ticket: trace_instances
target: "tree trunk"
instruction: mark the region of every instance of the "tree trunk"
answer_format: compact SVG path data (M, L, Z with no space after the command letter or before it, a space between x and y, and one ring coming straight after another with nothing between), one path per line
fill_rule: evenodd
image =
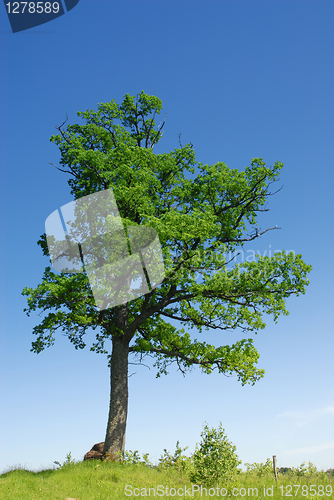
M112 342L111 369L111 384L110 405L109 414L103 453L121 454L119 458L123 459L124 455L125 439L128 405L128 368L129 340L124 336L113 336Z

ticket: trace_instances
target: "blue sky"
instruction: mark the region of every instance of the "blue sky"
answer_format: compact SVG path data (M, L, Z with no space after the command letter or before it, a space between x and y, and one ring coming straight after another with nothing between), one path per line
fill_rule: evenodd
M306 294L286 301L290 316L281 317L277 325L267 316L267 327L254 338L266 376L254 386L242 386L235 378L216 374L204 375L195 369L185 377L173 367L168 376L156 380L154 369L130 364L129 407L126 448L149 454L155 463L166 448L173 453L177 440L192 453L205 423L217 427L220 420L243 463L262 462L276 454L279 466L295 466L311 460L319 469L334 468L333 258L333 92L334 6L332 1L284 0L155 1L151 0L99 1L81 0L73 10L48 24L12 34L4 6L0 11L1 70L1 225L3 238L1 248L1 353L0 472L17 465L36 470L64 461L68 451L78 461L96 443L104 440L109 404L109 373L105 357L86 350L78 351L60 334L54 346L38 355L30 352L33 327L40 321L39 314L25 315L26 298L21 295L22 288L38 286L48 261L36 243L43 231L47 215L72 200L66 176L48 163L59 164L59 149L48 140L68 114L70 124L78 122L77 111L96 109L98 103L114 100L120 103L127 92L134 96L142 90L161 99L163 104L162 118L167 113L163 136L155 152L170 151L178 147L178 133L182 133L182 144L193 143L197 161L209 164L222 161L230 167L242 169L255 157L262 157L269 166L278 161L285 163L278 186L284 188L269 200L269 211L258 218L261 229L278 225L281 229L267 233L244 249L261 253L286 249L301 253L305 262L313 266ZM241 332L202 333L206 341L224 345L242 337Z

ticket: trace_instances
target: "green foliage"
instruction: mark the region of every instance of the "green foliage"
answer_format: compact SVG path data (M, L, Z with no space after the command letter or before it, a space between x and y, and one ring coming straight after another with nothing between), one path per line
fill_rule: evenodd
M236 453L236 447L228 440L224 430L220 422L218 429L210 428L206 424L201 434L202 440L192 456L193 469L189 475L191 482L198 484L210 485L217 484L220 479L228 480L232 479L237 473L237 467L241 462Z
M244 464L247 468L247 473L254 474L255 474L260 477L261 477L266 474L273 473L273 466L272 461L268 457L265 463L255 463L255 462L251 464L247 463Z
M71 465L73 465L77 463L76 461L72 459L71 454L71 452L69 452L66 456L66 458L62 465L60 462L56 461L53 462L61 468L64 467Z
M133 451L129 450L130 451L125 451L124 456L124 462L127 463L137 464L141 462L140 457L138 450Z
M292 468L293 473L297 476L300 477L306 477L311 476L317 473L317 468L310 462L309 461L307 466L305 462L304 462L296 468Z
M190 466L191 459L182 453L189 447L181 448L179 445L179 441L177 441L175 451L172 456L165 448L164 453L159 459L159 468L175 468L179 472L188 470Z
M143 464L148 466L152 466L153 465L149 459L149 454L147 453L142 455L142 459L139 454L138 450L133 451L129 450L124 452L124 457L123 464Z
M192 144L181 145L169 153L155 154L153 148L161 138L164 122L156 128L155 119L163 107L158 97L147 95L143 91L135 98L127 93L119 106L115 101L99 104L97 109L77 113L84 123L57 127L59 132L50 139L59 147L61 171L71 176L68 182L74 199L112 187L124 226L147 226L157 230L162 247L166 278L155 290L122 306L98 311L86 274L55 273L47 266L41 283L35 288L24 288L22 294L27 297L26 313L37 312L42 315L42 321L32 330L36 337L31 350L37 354L54 344L57 332L63 332L78 350L86 346L85 335L93 329L97 337L89 349L107 355L110 363L109 344L115 335L123 335L129 340L129 352L141 358L147 354L156 358L157 376L168 373L168 366L174 361L183 373L195 365L208 375L215 369L226 375L235 375L242 384L254 384L264 376L264 370L257 367L259 356L251 338L245 338L230 345L217 346L198 340L183 329L170 324L172 320L202 333L203 329L234 330L256 333L265 327L264 315L271 315L275 322L281 314L286 315L285 300L291 295L304 294L311 266L305 264L300 256L282 251L270 257L257 257L254 261L233 265L229 255L273 228L259 231L256 217L262 212L270 195L270 185L278 180L283 164L278 162L268 167L262 158L253 158L245 170L231 169L221 161L211 166L196 162ZM38 242L44 255L48 256L45 233ZM122 312L126 311L126 327L120 330L118 319Z

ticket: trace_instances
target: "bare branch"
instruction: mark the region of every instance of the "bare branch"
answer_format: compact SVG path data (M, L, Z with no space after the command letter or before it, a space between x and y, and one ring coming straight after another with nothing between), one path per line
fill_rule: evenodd
M159 127L155 136L152 140L151 148L153 148L153 147L156 142L156 140L158 136L165 124L165 121L167 113L166 113L161 126L159 130Z
M50 164L60 171L66 173L70 174L74 176L76 175L71 171L61 169L52 163L50 161L49 164Z
M180 147L182 148L183 147L181 141L181 134L183 133L179 133L178 135Z
M68 115L66 112L66 120L59 126L55 125L55 128L58 130L60 130L68 120Z

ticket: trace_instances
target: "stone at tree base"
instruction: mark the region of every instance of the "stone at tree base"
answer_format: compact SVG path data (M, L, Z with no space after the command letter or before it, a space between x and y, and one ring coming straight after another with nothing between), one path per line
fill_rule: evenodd
M85 460L99 459L102 460L113 460L111 461L117 460L116 456L112 453L108 453L104 456L103 457L104 442L102 442L94 445L90 451L85 454L84 459Z
M102 459L103 454L104 442L102 442L94 445L91 450L86 453L84 457L84 460L95 459Z

